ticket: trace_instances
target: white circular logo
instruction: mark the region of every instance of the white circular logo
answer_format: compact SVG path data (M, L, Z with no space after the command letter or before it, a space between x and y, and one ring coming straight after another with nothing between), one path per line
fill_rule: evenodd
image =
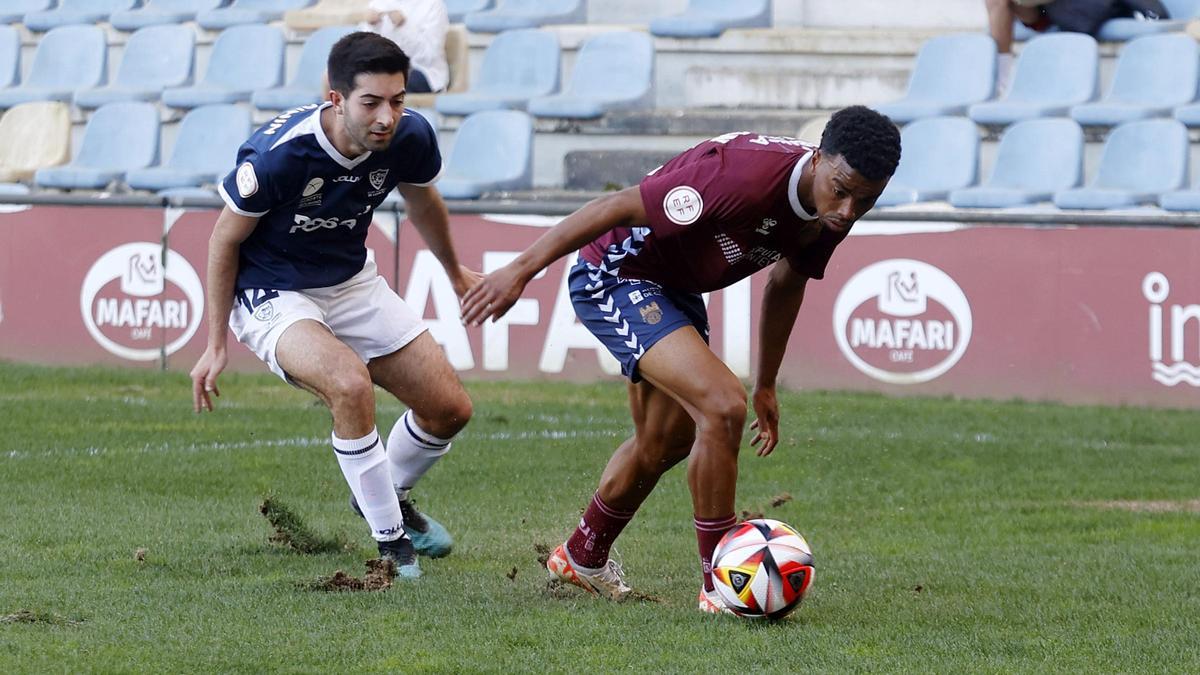
M121 245L102 255L91 267L83 280L80 297L82 318L89 333L105 350L120 357L137 361L150 361L177 351L192 338L200 325L203 312L203 290L198 274L182 254L166 249L167 265L163 264L164 248L161 243L136 242Z
M302 192L302 196L306 197L314 194L320 190L323 185L323 179L319 177L311 179Z
M834 305L833 327L838 346L849 361L860 371L880 381L896 384L913 384L929 381L945 373L959 361L969 344L972 328L972 316L968 299L956 282L942 270L923 262L910 259L891 259L869 265L853 276L840 291Z
M703 202L699 193L690 186L679 186L670 190L666 195L663 202L663 207L666 217L672 222L679 225L689 225L695 222L701 215L703 208Z
M258 188L258 184L253 165L249 162L245 162L237 169L236 180L239 195L244 198L248 198L257 192Z

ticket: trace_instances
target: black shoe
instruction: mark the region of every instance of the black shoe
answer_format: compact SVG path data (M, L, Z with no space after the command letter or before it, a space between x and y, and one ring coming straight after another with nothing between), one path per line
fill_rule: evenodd
M401 499L399 503L403 518L405 532L411 538L417 553L426 556L436 558L444 557L451 552L453 545L453 539L445 527L434 519L422 513L411 500ZM349 502L351 507L360 517L364 517L355 497L352 493Z
M392 560L396 567L397 576L407 578L415 578L420 577L422 573L418 564L417 557L412 541L405 535L400 538L392 541L382 542L377 542L380 558Z

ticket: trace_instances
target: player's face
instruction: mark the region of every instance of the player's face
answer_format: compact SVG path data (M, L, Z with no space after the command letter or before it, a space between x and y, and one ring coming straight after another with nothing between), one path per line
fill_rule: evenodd
M872 208L888 182L888 178L872 181L867 179L851 167L841 155L822 154L818 151L814 159L813 199L819 220L823 226L840 233L846 231L863 215Z
M356 76L354 89L341 101L340 110L345 130L351 141L365 150L376 151L385 150L390 144L403 114L406 81L403 73L382 74L378 73L363 73Z

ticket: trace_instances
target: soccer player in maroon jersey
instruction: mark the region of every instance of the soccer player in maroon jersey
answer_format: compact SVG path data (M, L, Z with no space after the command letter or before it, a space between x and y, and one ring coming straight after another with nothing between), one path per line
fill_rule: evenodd
M491 274L464 296L463 319L470 325L501 316L516 302L527 283L551 262L581 246L579 260L568 276L573 304L580 319L618 360L626 377L635 431L613 454L576 531L546 562L550 572L595 594L619 601L631 591L618 564L608 558L611 545L665 472L686 457L703 577L698 608L711 613L725 610L711 581L711 554L723 534L733 526L737 457L748 413L745 386L708 347L708 319L701 294L729 286L763 268L773 266L762 300L758 359L752 401L755 414L753 445L761 457L771 453L780 439L776 378L809 279L822 279L828 259L856 221L872 207L895 170L900 157L900 132L887 117L858 105L834 113L817 148L792 138L734 132L699 144L648 175L640 185L593 200L552 228L512 263Z

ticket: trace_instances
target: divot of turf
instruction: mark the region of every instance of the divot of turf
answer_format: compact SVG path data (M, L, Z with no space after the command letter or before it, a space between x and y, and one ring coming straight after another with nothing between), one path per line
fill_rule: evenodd
M337 552L348 549L344 542L321 537L310 530L299 516L273 496L266 496L259 507L259 511L268 520L275 532L270 536L269 541L304 554L316 554Z
M389 559L377 559L366 560L367 574L361 579L347 574L341 570L336 570L332 576L322 577L315 581L301 584L302 588L313 591L335 592L350 591L383 591L390 588L396 575L395 563Z
M61 616L50 612L22 609L10 614L0 616L0 623L40 624L51 625L79 625L82 621Z

